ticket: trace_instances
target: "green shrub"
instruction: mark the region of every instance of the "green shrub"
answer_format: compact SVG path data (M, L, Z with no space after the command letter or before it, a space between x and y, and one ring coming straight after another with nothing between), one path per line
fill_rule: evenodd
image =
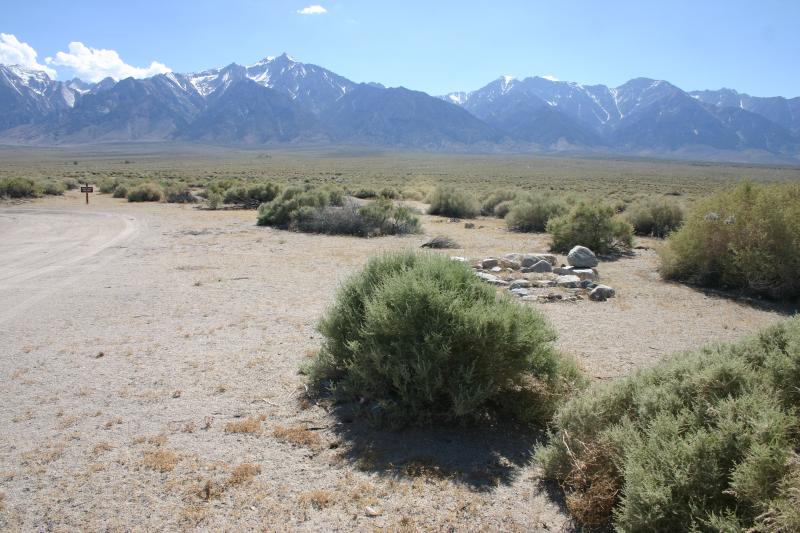
M120 183L120 180L116 178L106 178L99 180L98 185L99 192L105 194L109 194L113 193L116 188Z
M541 232L545 231L548 221L552 218L562 215L567 211L567 207L561 202L552 198L535 195L525 197L514 203L505 218L506 223L509 229L513 231L524 232Z
M432 194L428 212L429 214L455 218L475 218L479 213L479 208L477 200L471 194L451 188L439 187Z
M45 195L63 195L66 189L65 184L61 181L49 179L48 180L44 180L39 184L37 188Z
M312 380L319 388L332 390L339 402L362 402L365 415L376 423L394 426L476 421L492 415L515 416L530 422L546 420L567 391L581 382L582 378L574 365L557 354L552 345L556 335L534 308L520 305L477 278L470 267L439 255L406 252L382 255L371 259L362 272L352 278L340 289L335 302L320 322L319 329L324 337L324 344L311 369Z
M355 198L364 199L372 199L378 197L378 193L376 190L368 188L362 188L352 193Z
M515 200L517 196L516 191L503 190L497 191L490 194L483 200L480 211L482 216L497 216L502 219L505 215L501 217L495 212L495 207L502 203Z
M33 180L25 178L11 177L0 179L0 197L15 198L27 198L38 197L41 193L36 184Z
M380 190L378 195L380 198L395 199L399 199L401 195L396 189L386 187Z
M254 209L263 203L272 201L280 192L280 187L272 183L263 183L259 184L255 184L238 186L227 189L224 195L224 203L241 205L245 207Z
M330 195L321 190L307 190L297 187L290 187L283 190L281 194L273 200L259 206L257 225L277 227L281 229L288 229L295 220L300 209L304 207L321 209L330 206Z
M493 213L496 218L501 218L505 219L508 214L515 205L515 201L511 200L507 200L509 201L504 201L498 204L494 207Z
M694 353L686 354L614 382L596 386L566 403L554 417L554 431L547 446L536 452L547 476L558 481L567 491L567 506L579 521L590 526L611 523L619 531L744 531L759 524L797 524L800 499L800 475L795 454L800 442L797 413L800 408L800 319L796 318L776 325L739 344L710 346Z
M62 180L67 191L68 190L74 190L79 188L80 184L77 179L73 178L66 178Z
M207 194L207 204L209 209L214 210L218 209L220 203L222 203L223 199L222 194L213 191Z
M157 202L161 200L163 196L163 189L158 185L151 182L147 182L128 189L127 194L127 198L128 202Z
M358 213L369 230L368 235L398 235L420 232L420 225L419 218L407 207L394 205L392 201L384 197L382 197L360 208Z
M191 192L188 187L179 185L174 185L167 188L165 192L165 200L169 203L194 203L198 201Z
M742 290L779 299L790 299L800 297L800 184L760 185L746 183L729 190L721 192L697 204L681 229L670 236L666 247L661 250L661 273L666 278L706 286Z
M679 228L683 222L684 214L682 207L676 202L663 199L661 200L653 200L641 201L631 205L625 211L625 218L633 227L636 235L651 236L662 238Z
M128 189L126 185L120 182L114 189L112 193L112 198L126 198L128 193Z
M608 253L623 248L629 248L632 244L633 228L627 222L616 217L612 208L608 206L588 203L583 201L576 204L567 214L551 219L547 225L547 232L551 234L553 239L551 250L557 252L566 253L574 246L579 245L587 247L598 253Z

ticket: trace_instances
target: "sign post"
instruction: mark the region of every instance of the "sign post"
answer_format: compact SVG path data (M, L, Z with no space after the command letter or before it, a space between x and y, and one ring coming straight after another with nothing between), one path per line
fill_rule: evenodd
M86 183L84 187L83 185L80 189L82 193L85 193L86 203L88 206L89 202L89 193L93 193L93 187Z

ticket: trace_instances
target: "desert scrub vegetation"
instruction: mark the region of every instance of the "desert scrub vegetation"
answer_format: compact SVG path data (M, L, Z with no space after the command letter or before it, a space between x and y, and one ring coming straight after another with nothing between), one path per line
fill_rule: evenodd
M791 300L800 295L800 184L761 185L752 183L743 183L733 188L723 191L697 203L681 229L670 236L665 247L660 250L662 261L660 271L665 278L704 286L745 291L778 299Z
M485 196L481 204L480 213L484 216L496 216L500 218L504 218L505 214L501 216L497 214L495 210L497 206L505 202L513 202L517 196L517 192L510 190L499 190L491 193Z
M226 190L224 196L224 203L238 205L250 209L254 209L265 203L269 202L276 198L280 192L280 186L270 182L235 186Z
M164 192L164 198L167 203L196 203L197 199L185 184L177 183L167 186Z
M611 525L620 531L800 531L800 466L797 455L800 438L797 414L800 409L800 319L796 318L776 324L742 343L711 346L672 359L611 383L597 385L572 399L557 411L549 444L536 452L547 476L560 482L566 493L567 506L579 521L587 525Z
M437 254L405 252L380 255L369 260L363 271L351 278L339 291L334 303L318 325L325 342L310 368L311 379L320 391L332 391L337 402L361 404L361 414L373 423L395 427L436 423L468 423L504 416L530 423L546 422L565 393L582 384L581 374L572 362L560 356L552 346L556 335L539 312L530 307L520 305L479 280L468 266Z
M27 178L17 177L8 177L0 179L0 198L20 199L25 198L33 198L40 197L44 195L62 195L66 189L66 185L63 181L55 179L47 179L35 180Z
M478 201L473 195L457 189L448 187L439 187L431 193L430 204L428 211L429 214L453 218L475 218L480 212Z
M624 217L632 226L636 235L649 236L662 238L676 230L682 225L684 217L684 211L680 204L673 200L661 199L650 199L648 200L641 200L623 208L624 204L620 202L620 206L615 206L615 212L625 212Z
M546 231L552 235L551 251L565 253L577 245L585 246L598 253L604 254L632 247L633 229L629 223L616 216L613 208L605 205L580 201L567 213L552 219L547 224Z
M559 199L541 195L525 195L513 203L504 218L509 230L521 232L541 232L545 231L548 221L567 212L567 205Z
M163 190L161 186L152 182L148 182L137 185L128 188L126 196L128 202L160 202L163 196Z
M340 189L332 188L310 188L304 189L291 187L284 190L279 197L259 208L258 225L274 227L310 233L317 233L333 235L351 235L364 237L418 233L420 229L419 219L409 208L395 204L387 198L382 197L362 206L344 198Z

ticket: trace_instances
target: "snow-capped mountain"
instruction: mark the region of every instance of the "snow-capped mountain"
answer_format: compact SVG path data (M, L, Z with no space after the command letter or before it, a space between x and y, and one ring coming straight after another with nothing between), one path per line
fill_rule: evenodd
M191 74L167 73L144 79L106 80L89 84L78 79L62 82L50 79L46 73L15 66L0 66L0 142L42 143L174 140L232 144L295 143L361 143L430 149L521 150L583 150L654 155L684 151L715 150L730 154L736 151L800 159L800 98L756 98L731 90L686 92L666 81L638 77L616 88L542 78L502 76L477 90L435 97L403 88L387 88L377 83L356 83L320 66L302 63L283 53L248 66L234 64Z

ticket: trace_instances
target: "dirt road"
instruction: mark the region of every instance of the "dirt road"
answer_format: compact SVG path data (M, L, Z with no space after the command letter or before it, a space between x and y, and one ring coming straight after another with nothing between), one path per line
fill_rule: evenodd
M166 204L131 204L96 194L88 209L76 193L20 206L0 206L0 464L0 531L324 530L569 530L569 520L547 486L541 483L530 455L536 438L498 428L488 431L447 430L378 432L356 424L341 423L322 408L303 401L304 378L297 370L320 345L314 326L341 282L380 250L418 247L427 236L369 239L306 235L256 227L253 211L208 211ZM733 339L777 319L778 315L658 281L655 254L642 250L635 256L599 266L604 281L618 288L618 297L607 302L537 304L559 330L559 348L575 356L593 378L609 378L655 362L672 352L719 339ZM480 220L474 231L435 217L423 217L427 235L448 234L465 247L452 253L475 258L512 251L540 251L546 249L546 236L507 233L498 220Z

